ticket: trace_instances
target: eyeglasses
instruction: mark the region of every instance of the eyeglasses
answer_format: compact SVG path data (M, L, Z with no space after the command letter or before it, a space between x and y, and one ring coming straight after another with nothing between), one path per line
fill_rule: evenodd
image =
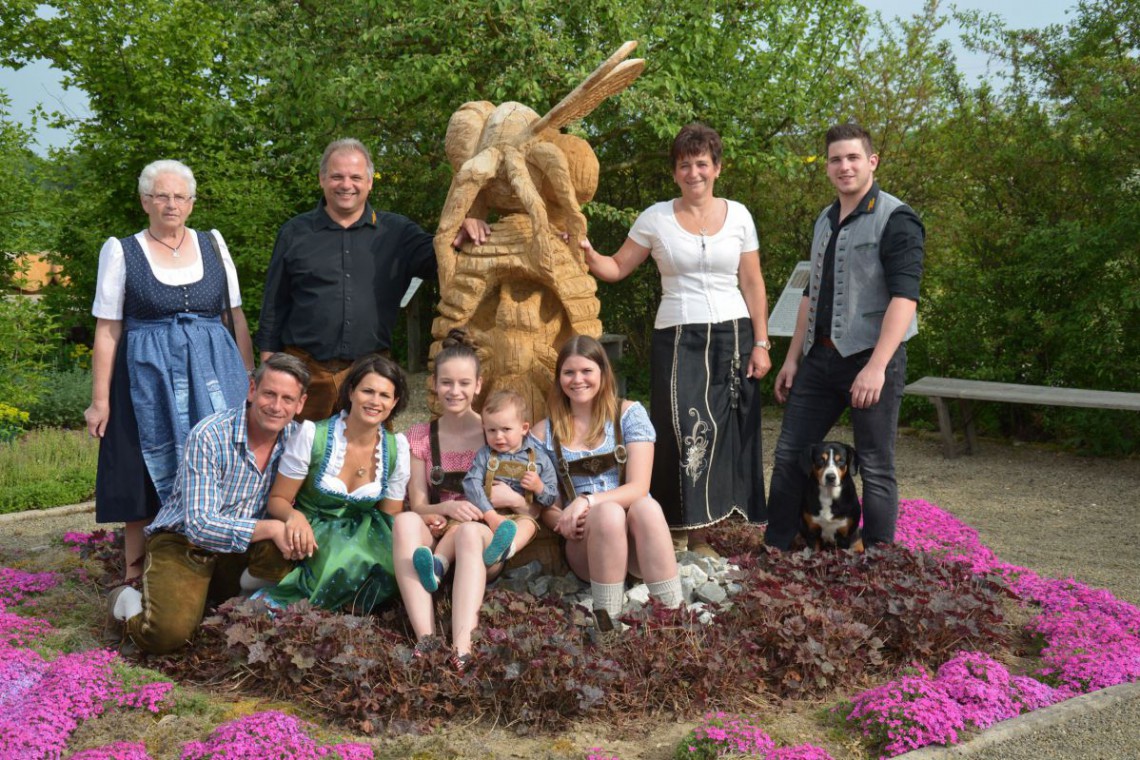
M146 197L159 204L164 206L172 203L177 206L182 206L195 200L195 196L189 196L178 194L173 195L167 194L145 194Z

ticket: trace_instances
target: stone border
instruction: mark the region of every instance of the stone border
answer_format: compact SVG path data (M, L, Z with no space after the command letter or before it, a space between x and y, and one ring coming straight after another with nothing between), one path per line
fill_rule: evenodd
M1059 725L1067 721L1096 713L1126 701L1140 700L1140 681L1118 685L1072 698L998 723L963 743L949 747L941 746L926 747L895 756L909 760L940 760L946 758L971 757L975 752L993 748L1005 742L1022 738Z
M37 510L29 510L4 514L0 514L0 524L18 522L35 519L46 519L80 513L94 511L95 501L89 501L81 503Z

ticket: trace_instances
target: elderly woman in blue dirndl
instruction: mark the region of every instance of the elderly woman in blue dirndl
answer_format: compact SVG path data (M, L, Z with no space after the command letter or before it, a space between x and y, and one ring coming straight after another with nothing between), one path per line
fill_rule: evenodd
M150 221L145 229L127 238L109 238L101 249L93 312L97 320L93 351L92 403L84 413L89 434L101 439L96 478L96 521L125 523L125 581L141 576L144 551L143 530L169 496L188 432L203 417L243 403L249 389L248 373L253 367L252 346L242 309L237 274L228 250L217 231L197 232L185 226L194 206L196 185L192 171L179 161L162 160L146 165L138 180L139 200Z

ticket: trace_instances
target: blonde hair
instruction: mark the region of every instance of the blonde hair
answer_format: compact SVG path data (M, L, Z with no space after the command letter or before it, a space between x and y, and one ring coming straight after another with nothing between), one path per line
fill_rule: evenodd
M590 449L601 443L605 435L605 422L617 419L618 403L616 392L616 383L608 357L602 345L594 338L582 335L574 335L563 344L557 358L554 379L548 397L548 413L552 430L562 442L573 441L573 421L570 402L562 389L560 378L564 363L573 356L580 356L598 365L600 372L598 393L594 399L590 423L584 443Z
M525 398L519 393L510 389L500 389L491 394L484 403L482 409L482 414L497 413L511 407L517 412L521 420L529 423L529 406Z

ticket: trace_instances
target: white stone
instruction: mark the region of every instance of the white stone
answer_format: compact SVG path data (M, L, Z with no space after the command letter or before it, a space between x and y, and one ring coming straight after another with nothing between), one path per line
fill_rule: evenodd
M700 586L696 591L697 598L708 603L718 603L722 602L726 599L727 595L724 589L717 583L710 581Z
M642 583L630 588L627 593L627 598L630 603L634 603L639 606L643 606L647 604L650 597L649 589L646 584Z
M687 603L694 602L697 585L692 579L691 577L681 577L681 587L683 599Z

